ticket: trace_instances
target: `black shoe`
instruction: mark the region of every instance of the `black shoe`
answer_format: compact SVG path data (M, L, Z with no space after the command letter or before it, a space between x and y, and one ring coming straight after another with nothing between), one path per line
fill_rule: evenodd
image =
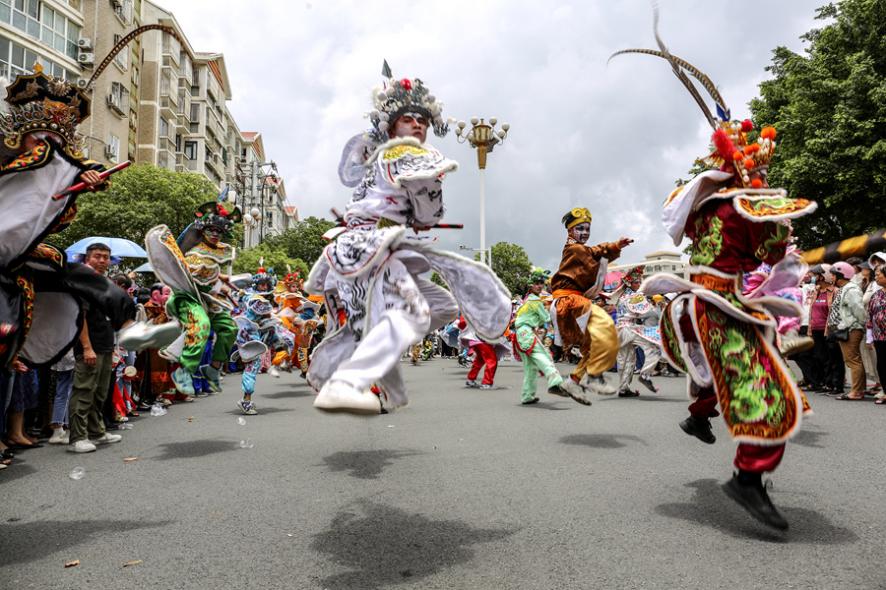
M757 484L744 485L739 482L737 476L733 475L731 479L721 486L725 493L748 512L752 516L763 524L782 531L787 530L789 526L787 522L774 506L769 498L764 486Z
M658 387L654 385L650 378L641 376L638 379L640 383L650 391L654 393L658 393L659 391Z
M636 391L628 389L625 389L618 392L618 397L637 397L640 395L638 391Z
M682 430L687 434L695 437L707 444L715 444L716 438L712 431L710 420L691 416L678 424Z
M529 405L537 403L540 401L538 397L535 397L530 400L521 402L522 405Z

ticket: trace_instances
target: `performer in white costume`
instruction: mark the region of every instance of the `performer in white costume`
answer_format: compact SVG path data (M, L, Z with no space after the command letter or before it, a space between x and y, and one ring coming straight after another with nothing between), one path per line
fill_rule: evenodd
M640 347L644 354L643 366L640 370L639 382L654 393L659 391L650 379L661 356L660 337L657 325L657 319L660 315L657 309L647 297L639 291L645 269L644 264L633 268L622 278L623 283L613 295L617 298L616 310L617 314L616 326L618 333L619 349L617 359L619 375L619 385L618 396L623 397L637 397L640 393L630 388L636 369L636 348ZM648 320L651 316L656 320L654 326L649 326Z
M306 283L307 292L324 294L330 317L337 317L342 306L348 320L331 332L314 351L307 380L319 393L313 406L321 410L373 415L405 405L407 398L398 365L403 352L429 332L451 322L460 310L479 337L493 341L503 334L510 318L510 293L489 268L463 257L432 248L427 239L411 235L429 229L443 218L442 182L446 174L458 166L425 141L429 126L439 138L449 131L442 117L442 106L418 78L395 80L384 63L385 84L374 92L374 109L369 115L373 128L352 138L345 147L339 169L340 179L355 190L344 216L345 226L317 260ZM433 269L446 281L451 291L443 289L421 275ZM375 384L382 393L378 397L369 390Z

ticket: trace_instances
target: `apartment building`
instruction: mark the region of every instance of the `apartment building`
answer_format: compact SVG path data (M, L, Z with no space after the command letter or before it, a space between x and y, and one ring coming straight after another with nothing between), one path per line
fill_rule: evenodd
M118 54L96 82L92 92L92 115L81 128L90 157L108 164L112 164L131 159L136 152L137 134L139 122L139 89L141 65L140 55L142 38L138 37ZM78 43L79 49L78 59L83 70L83 79L91 76L93 67L130 31L141 24L141 0L81 0L80 5L85 20Z
M46 73L69 80L78 80L83 76L79 60L80 50L78 45L84 25L80 0L0 0L0 76L10 80L19 74L31 73L35 63L41 63Z
M128 160L173 170L202 174L219 189L234 187L250 210L257 207L263 219L254 222L248 245L254 245L266 237L286 230L297 210L285 205L285 187L279 175L262 173L268 160L259 132L242 133L227 106L233 96L223 53L195 51L173 13L150 0L0 0L0 75L10 79L21 73L30 73L37 62L50 74L85 85L97 65L128 32L143 24L163 24L175 30L179 39L159 31L149 31L136 39L112 61L91 90L92 115L80 128L89 157L109 165ZM244 173L250 166L258 166L256 187L252 186L252 172Z
M240 197L237 202L242 208L246 217L244 241L247 248L261 243L265 238L285 232L297 217L297 209L287 207L285 183L272 162L267 159L261 134L257 132L242 132L240 149L235 186Z

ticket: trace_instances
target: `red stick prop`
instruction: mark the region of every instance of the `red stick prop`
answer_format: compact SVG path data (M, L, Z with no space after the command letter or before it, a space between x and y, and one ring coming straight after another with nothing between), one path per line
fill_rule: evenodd
M70 186L52 197L53 200L59 200L71 194L82 192L88 189L89 185L84 182L80 182L71 186ZM124 169L131 165L131 161L126 161L98 174L103 180L106 179L111 175Z

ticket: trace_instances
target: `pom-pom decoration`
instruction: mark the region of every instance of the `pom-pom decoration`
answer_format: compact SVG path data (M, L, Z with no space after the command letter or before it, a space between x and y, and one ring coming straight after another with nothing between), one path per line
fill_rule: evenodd
M727 134L724 129L717 129L712 136L712 142L717 152L725 161L730 162L734 160L734 155L736 149L733 143Z
M745 155L751 155L755 153L760 150L760 145L756 143L745 146L743 149Z
M743 165L746 169L750 170L754 168L756 164L755 165L755 161L751 158L748 158L744 160Z
M760 134L761 138L773 140L776 138L777 133L775 128L771 126L767 126L762 129Z
M741 122L741 130L746 133L752 131L754 127L753 123L750 119L746 119Z
M407 78L405 78L400 81L400 85L403 89L407 91L407 92L412 90L412 81Z
M757 189L759 189L763 187L762 179L758 178L753 178L751 181L751 187Z

